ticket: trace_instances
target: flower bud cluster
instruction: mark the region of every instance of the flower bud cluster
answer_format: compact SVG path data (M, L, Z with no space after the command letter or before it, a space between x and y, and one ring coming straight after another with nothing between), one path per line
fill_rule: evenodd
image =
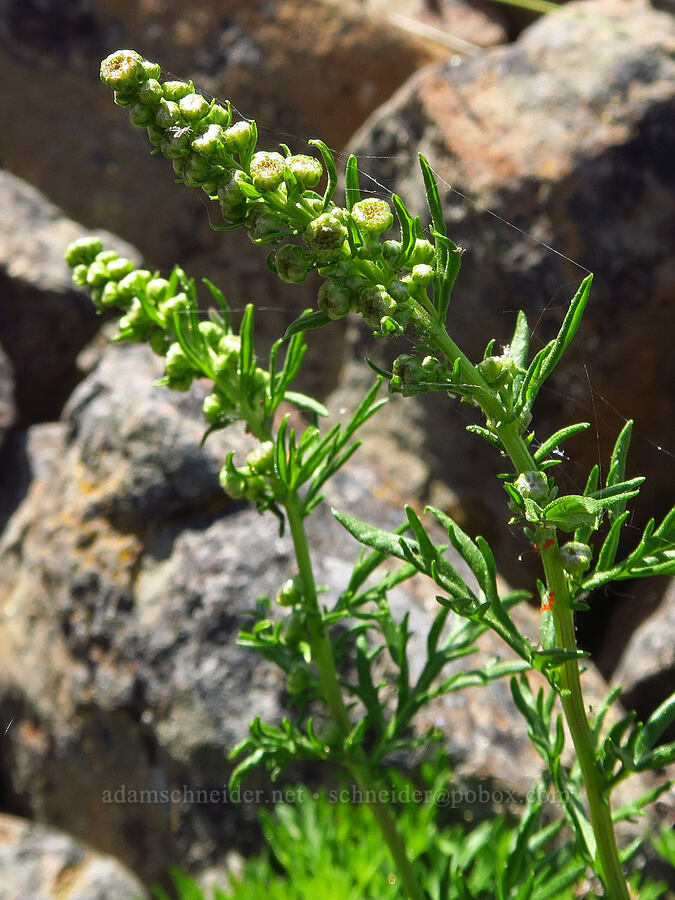
M94 303L100 312L115 307L124 311L118 323L119 331L118 339L133 342L149 342L155 352L163 356L167 354L175 337L172 326L174 314L196 308L196 304L189 298L176 278L171 282L145 269L137 269L133 261L121 257L115 251L103 249L102 241L95 237L85 237L74 242L67 248L65 259L73 270L72 276L75 284L87 287Z
M105 251L99 238L87 237L72 243L66 251L65 259L72 268L74 283L87 287L97 308L102 311L112 307L120 308L124 312L118 322L118 340L149 343L154 352L165 358L165 373L160 382L175 390L187 392L195 378L210 377L215 383L213 391L205 398L203 406L204 417L209 426L217 426L238 414L240 399L239 375L241 346L240 338L218 321L199 321L196 328L197 353L188 354L181 343L177 329L181 325L178 317L197 313L198 307L192 286L182 271L176 268L168 280L145 269L137 269L132 261L120 257L115 251ZM254 409L263 401L269 382L269 372L256 366L250 381L249 403Z
M274 458L275 450L273 441L264 441L247 455L244 466L238 468L233 462L233 453L228 454L226 461L220 471L219 479L222 488L232 499L239 500L245 499L260 504L269 499L274 500L278 487L274 469ZM295 601L291 600L284 605L291 605Z
M425 386L431 383L435 385L448 383L448 390L451 390L451 371L435 357L430 355L423 358L407 354L402 354L394 360L392 367L392 376L389 382L389 393L400 393L407 396L426 390Z
M395 221L389 202L379 198L360 199L349 210L335 205L329 195L323 197L313 191L325 173L321 161L306 154L292 155L283 145L280 152L256 151L257 129L252 121L233 122L231 106L204 99L190 82L160 81L160 67L130 50L118 50L101 63L101 80L113 89L116 104L128 107L132 123L147 129L149 140L172 162L177 176L187 185L201 188L209 197L219 202L226 228L244 227L254 243L275 248L268 261L283 282L301 283L313 269L326 279L319 291L318 306L330 319L341 319L350 311L358 312L379 335L400 335L411 323L412 299L427 305L426 292L435 277L435 246L419 236L405 251L400 241L382 240Z

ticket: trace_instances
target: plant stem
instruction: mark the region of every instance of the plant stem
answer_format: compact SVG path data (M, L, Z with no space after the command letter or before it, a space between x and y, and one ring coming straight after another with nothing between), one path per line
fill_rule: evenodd
M578 660L572 659L561 665L562 705L572 738L580 767L588 801L591 821L597 844L597 855L600 862L602 878L610 900L630 900L622 869L615 837L610 804L601 774L596 766L594 750L595 744L586 715L581 686ZM549 591L555 591L552 609L557 644L566 649L577 650L573 613L567 581L559 562L557 545L540 550Z
M285 502L285 506L294 546L299 573L303 583L305 608L308 614L307 618L313 660L317 667L322 694L344 738L350 734L352 727L342 695L329 636L321 616L313 570L304 524L304 518L300 499L294 490L289 489ZM380 800L380 786L362 750L358 749L356 759L348 764L348 768L366 797L372 793L375 799L369 806L398 870L404 892L410 900L425 900L425 895L420 885L393 817L387 805Z
M585 711L578 662L574 658L561 666L562 706L570 731L582 774L593 831L596 839L600 873L610 900L630 900L618 852L609 801L603 783L603 778L595 763L595 744ZM539 469L519 431L517 422L501 423L507 415L499 400L478 371L449 336L444 328L423 313L420 306L418 316L432 341L450 362L460 359L460 372L463 382L478 387L477 398L490 425L501 441L518 474ZM575 635L573 610L566 576L559 557L557 542L545 548L546 541L538 541L548 590L555 599L552 607L557 646L574 652L578 649Z

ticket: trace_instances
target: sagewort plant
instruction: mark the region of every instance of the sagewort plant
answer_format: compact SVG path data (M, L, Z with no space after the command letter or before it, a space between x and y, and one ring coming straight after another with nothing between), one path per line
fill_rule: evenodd
M278 589L276 614L269 600L258 602L256 623L240 639L282 668L296 713L275 726L254 718L248 737L231 754L240 760L231 778L234 786L259 763L276 775L293 759L325 760L341 765L364 791L377 791L390 754L433 740L433 734L413 738L410 723L420 708L440 694L509 674L513 697L547 769L541 785L561 798L567 826L542 822L540 802L526 808L510 864L494 875L495 898L562 897L590 866L611 900L627 900L629 894L614 833L611 791L632 773L658 769L675 758L675 746L658 743L675 714L674 695L643 724L626 715L608 729L602 725L618 690L590 717L584 698L574 621L594 589L611 582L675 572L675 509L659 524L649 520L635 548L619 559L621 530L643 478L625 478L631 422L618 435L604 482L597 466L591 470L583 494L563 494L556 483L557 447L590 426L583 421L536 440L531 416L535 400L574 337L588 300L592 275L583 280L554 339L530 358L528 321L518 312L511 343L499 352L491 340L481 361L471 362L445 327L462 253L448 235L432 170L420 155L431 222L426 231L395 194L389 202L361 196L356 158L346 162L344 206L335 201L338 179L334 158L324 142L310 141L317 155L258 150L255 122L234 119L230 105L207 100L188 82L161 79L160 67L125 49L103 60L100 77L161 154L171 160L176 177L219 204L226 229L244 228L254 243L270 249L266 264L286 283L301 283L312 270L321 277L316 310L303 314L272 347L266 368L259 365L253 346L253 305L247 306L237 332L222 292L207 282L214 306L207 321L199 315L195 283L177 266L168 278L140 269L91 238L76 242L66 251L76 284L87 286L97 309L120 308L118 340L147 342L165 361L164 385L183 392L198 378L213 383L203 408L208 433L241 420L259 443L243 462L228 454L219 478L229 496L254 502L261 513L272 511L292 536L298 568ZM376 398L384 381L390 392L411 396L433 391L468 402L482 414L482 423L470 429L493 446L511 470L502 479L513 523L520 523L541 561L541 635L536 646L520 632L509 612L525 592L500 596L494 556L483 537L472 538L439 509L427 508L476 578L473 589L459 576L412 507L399 530L389 533L335 511L336 518L364 547L348 582L332 606L321 604L305 529L327 481L352 456L356 431L385 402ZM327 411L318 401L290 389L306 350L304 333L350 314L359 314L378 337L408 335L415 348L382 371L348 423L322 431L318 424ZM402 839L393 805L378 801L370 807L397 869L401 895L416 899L472 896L450 859L435 877ZM388 590L421 572L432 580L440 607L426 639L427 658L417 679L411 680L407 656L408 616L394 622L387 601ZM444 677L445 664L469 653L483 631L493 629L515 653L518 659ZM384 702L375 667L383 652L396 672L396 702ZM303 409L311 423L300 433L274 414L283 400ZM578 762L570 768L562 763L565 717ZM544 675L548 689L533 693L525 673L534 668ZM620 814L630 816L659 795L661 787ZM381 567L391 558L401 561L399 568Z

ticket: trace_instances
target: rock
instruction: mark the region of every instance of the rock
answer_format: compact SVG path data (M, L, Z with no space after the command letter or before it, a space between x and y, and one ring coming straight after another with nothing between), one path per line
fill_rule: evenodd
M13 397L14 389L13 374L11 364L5 352L0 345L0 454L1 454L6 434L13 423L15 414Z
M97 853L63 833L4 814L0 814L0 900L51 900L57 896L60 900L108 900L113 897L117 900L142 900L149 896L139 881L115 859Z
M415 214L427 210L416 151L424 151L437 174L450 236L466 250L449 317L452 334L473 359L480 358L489 337L505 344L510 339L518 307L523 306L535 331L533 351L556 334L564 306L588 269L596 274L588 310L566 364L560 367L534 407L537 438L542 439L563 425L585 419L593 425L587 434L567 444L568 461L560 470L570 491L582 488L590 465L601 460L605 470L609 451L627 416L637 419L628 473L649 475L638 506L638 521L665 513L673 477L660 449L672 446L674 359L672 352L674 269L669 235L675 232L672 158L675 152L674 25L672 18L639 1L595 0L565 6L565 15L549 15L527 30L514 45L492 49L480 56L435 64L421 71L365 123L349 146L376 184L403 196ZM436 479L445 480L464 506L484 507L473 526L476 531L505 519L504 494L492 475L504 467L489 448L463 430L475 418L435 394L422 402L395 403L373 429L393 431L403 447L430 461L427 493ZM359 362L344 371L336 403L361 391L361 381L369 378L360 361L364 354L383 362L408 348L371 341L361 330L350 337L351 353ZM510 553L500 551L500 564L507 567ZM518 572L509 567L504 573L514 581Z
M59 416L63 403L81 377L76 366L76 356L89 341L101 323L91 302L84 293L73 288L69 269L62 257L69 243L87 233L81 226L70 220L37 190L9 173L0 170L0 339L14 371L17 425L23 426ZM122 241L106 232L101 232L107 247L138 260L138 253Z
M223 224L217 204L206 201L203 191L176 185L170 161L151 156L147 138L129 124L127 113L113 104L110 90L98 81L99 61L118 47L135 47L176 77L191 78L202 91L233 102L240 114L256 118L261 132L260 149L277 149L280 140L305 153L307 138L320 137L339 151L356 128L415 71L430 60L447 57L448 50L369 16L361 3L324 0L308 3L298 0L236 0L224 9L213 3L145 0L139 3L78 0L67 5L49 0L38 5L12 2L0 12L0 27L10 39L0 53L0 114L12 124L10 142L0 137L0 154L6 167L37 186L70 215L94 228L110 229L138 247L150 266L168 269L178 262L197 279L206 276L221 286L234 308L242 308L252 297L263 298L267 312L260 329L276 339L299 312L313 303L318 285L313 282L304 290L285 286L265 268L266 248L254 247L243 233L216 234L209 226ZM327 343L317 350L312 378L318 384L333 386L340 358L326 351ZM36 141L43 151L35 155Z
M633 634L614 672L613 681L623 686L622 701L627 709L635 709L641 719L645 719L672 693L675 680L675 649L673 645L673 636L675 625L675 579L671 579L660 605ZM669 729L669 740L675 740L674 728Z
M199 452L200 385L180 396L152 386L159 364L144 346L109 346L97 367L78 388L45 441L29 432L27 452L35 477L0 539L0 705L11 728L0 730L6 805L95 844L98 850L114 854L147 882L162 876L170 862L198 870L223 862L232 850L247 852L257 840L256 814L271 795L262 775L246 783L263 792L252 799L228 797L224 789L232 766L226 754L245 734L254 713L275 722L286 709L279 671L235 642L256 597L273 594L292 568L288 536L280 539L275 518L224 500L216 475L227 446L244 453L249 439L235 428L213 436ZM497 774L497 784L523 793L541 768L511 701L506 683L450 696L428 711L419 728L437 721L443 728L450 752L462 762L462 772ZM379 469L361 463L336 477L327 500L354 515L393 529L403 518ZM323 506L312 516L310 533L318 583L339 589L347 580L359 548ZM417 631L410 651L414 667L422 657L424 634L436 609L433 586L422 581L391 596L397 616L409 609ZM487 639L481 657L456 663L470 667L505 650ZM536 636L537 614L524 608L523 627ZM448 553L459 571L466 572L463 562Z

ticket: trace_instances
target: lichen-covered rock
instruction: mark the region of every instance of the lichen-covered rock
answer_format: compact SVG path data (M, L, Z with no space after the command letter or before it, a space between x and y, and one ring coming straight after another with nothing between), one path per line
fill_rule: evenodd
M67 900L144 900L149 896L141 884L123 865L113 858L99 854L63 833L5 814L0 814L0 900Z
M601 457L604 465L613 440L628 416L637 419L628 472L648 475L640 508L645 518L665 512L673 477L658 447L672 444L674 361L672 350L674 273L671 236L675 231L675 197L672 160L675 155L675 24L671 17L641 2L596 1L565 5L565 15L549 15L526 31L516 43L469 59L431 65L416 75L362 127L349 146L376 181L404 197L415 213L427 208L416 156L422 150L437 173L450 236L466 250L449 317L451 332L472 357L480 359L488 338L509 342L517 309L523 306L534 329L533 352L553 337L562 317L562 309L589 268L596 274L589 307L569 356L535 404L535 422L539 439L571 421L588 420L593 428L566 446L571 459L559 470L572 489L582 487L589 467ZM493 530L505 511L504 493L491 475L503 466L479 439L463 431L472 416L435 394L421 402L395 403L374 428L391 427L403 445L431 462L430 477L446 479L466 509L484 504L471 526L477 531ZM352 355L380 358L393 347L361 337L351 339ZM361 360L344 374L346 385L362 377Z
M76 357L102 323L88 297L72 286L71 273L63 258L66 245L87 233L83 227L70 220L39 191L5 171L0 171L0 340L14 372L16 416L17 424L25 426L34 422L58 417L64 402L81 376L76 367ZM108 232L100 232L107 247L139 261L138 252Z

